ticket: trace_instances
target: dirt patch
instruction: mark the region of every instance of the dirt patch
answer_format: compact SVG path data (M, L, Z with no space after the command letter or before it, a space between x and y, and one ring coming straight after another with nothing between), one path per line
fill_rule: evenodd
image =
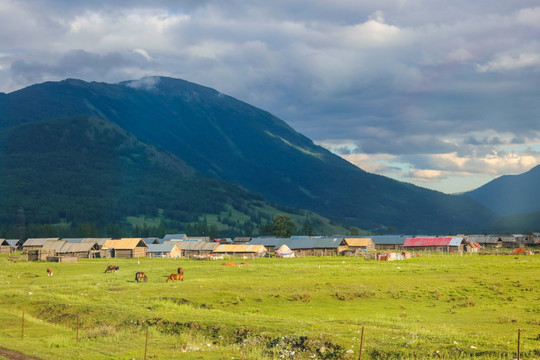
M39 360L38 358L32 357L15 351L3 348L0 347L0 356L2 356L8 359L13 360Z

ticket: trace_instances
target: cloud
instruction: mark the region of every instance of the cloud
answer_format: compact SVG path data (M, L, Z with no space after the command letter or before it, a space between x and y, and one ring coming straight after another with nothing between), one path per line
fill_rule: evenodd
M519 69L524 68L536 68L540 69L540 53L528 53L526 54L520 54L516 57L508 55L502 55L498 56L495 60L491 61L484 65L476 65L479 72L490 72L504 71L508 70L510 71Z
M494 177L506 171L523 170L538 158L540 132L538 128L540 109L538 98L540 67L540 8L534 0L516 2L468 1L338 0L331 3L323 0L226 2L214 1L133 0L33 1L0 1L0 91L12 91L37 82L75 77L85 80L115 82L157 75L178 77L208 86L267 110L286 121L297 130L367 170L435 188L444 179L465 179L482 173ZM152 87L150 79L132 85Z

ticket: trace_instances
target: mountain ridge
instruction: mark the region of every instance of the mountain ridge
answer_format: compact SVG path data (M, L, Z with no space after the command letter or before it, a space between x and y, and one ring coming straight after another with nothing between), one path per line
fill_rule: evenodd
M504 175L493 180L474 190L464 193L464 195L469 197L489 208L498 214L503 216L522 213L525 214L540 211L540 192L537 185L540 184L540 165L536 165L528 171L524 173L516 175Z
M109 120L137 138L174 155L196 170L213 177L236 184L278 204L311 210L334 220L362 228L380 231L390 228L406 233L422 232L427 233L480 231L497 218L491 211L467 197L448 195L366 172L318 145L273 115L213 89L182 80L163 77L151 77L115 84L109 84L71 79L34 85L3 96L0 102L0 130L25 122L46 121L57 118L82 115L91 115Z

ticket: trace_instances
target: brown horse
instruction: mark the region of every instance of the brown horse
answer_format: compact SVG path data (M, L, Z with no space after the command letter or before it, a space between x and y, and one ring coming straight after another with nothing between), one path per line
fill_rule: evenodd
M117 272L119 271L119 266L115 265L110 265L106 268L105 273L112 271Z
M137 283L144 280L146 283L148 280L148 279L144 272L137 272L135 275L135 279Z
M169 280L173 281L178 280L183 281L183 274L173 274L175 273L171 274L167 279L166 281L168 284Z
M49 276L53 276L53 273L51 268L47 268L47 275Z
M180 267L177 269L177 273L183 275L183 271L182 267Z

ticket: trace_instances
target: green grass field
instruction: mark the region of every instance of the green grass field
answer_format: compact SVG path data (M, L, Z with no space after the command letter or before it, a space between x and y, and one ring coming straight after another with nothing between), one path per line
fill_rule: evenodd
M521 359L540 359L540 256L431 255L395 262L378 262L348 257L280 259L269 258L248 260L249 266L231 267L221 266L225 261L201 261L181 259L119 259L82 260L76 263L11 262L4 253L0 258L0 346L43 359L144 359L146 334L148 328L147 359L241 359L243 349L246 359L358 359L361 331L364 326L363 359L517 359L518 328L524 330L521 335ZM175 271L181 265L185 273L185 282L165 283L166 277ZM135 283L135 271L144 271L150 280L146 283ZM106 266L113 263L120 266L119 273L104 273ZM52 267L54 276L47 277L46 267ZM77 343L77 320L79 324L79 338ZM22 316L24 312L24 339Z

